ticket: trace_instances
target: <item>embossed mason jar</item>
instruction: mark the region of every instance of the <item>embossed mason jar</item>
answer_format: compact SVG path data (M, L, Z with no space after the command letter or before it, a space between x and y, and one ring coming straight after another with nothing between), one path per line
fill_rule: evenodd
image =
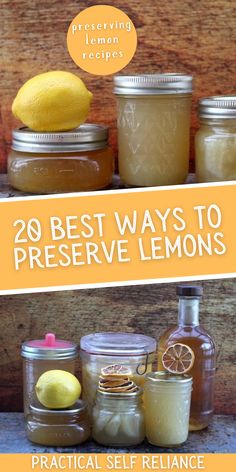
M158 372L148 373L146 377L146 381L144 385L144 404L146 431L146 437L151 444L164 447L176 446L185 442L188 436L190 408L192 385L192 377L186 374L178 375L171 374L167 372Z
M184 183L188 173L189 159L190 117L192 84L192 77L184 74L159 74L155 75L114 76L114 92L118 99L118 146L119 172L123 183L129 186L158 186Z
M212 97L200 99L198 112L200 121L200 128L196 134L195 139L196 163L196 177L198 182L211 182L236 180L236 96L216 96Z

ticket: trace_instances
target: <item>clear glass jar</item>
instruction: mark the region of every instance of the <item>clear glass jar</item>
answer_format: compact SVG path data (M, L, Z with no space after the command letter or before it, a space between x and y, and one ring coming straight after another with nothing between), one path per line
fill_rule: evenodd
M195 141L196 178L198 182L211 182L236 180L236 96L226 97L228 96L217 96L200 100L199 107L200 128L196 134Z
M23 378L24 400L24 412L26 416L29 412L29 406L35 402L35 386L40 376L46 371L55 369L64 370L69 372L75 375L76 361L78 354L78 346L74 343L55 339L55 334L47 333L44 340L34 340L23 343L21 351L21 354L23 358Z
M98 391L95 405L93 409L93 422L92 435L94 440L100 444L107 446L133 446L139 444L144 440L145 436L144 417L142 405L142 390L139 388L136 392L128 393L113 393Z
M125 366L130 370L127 374L135 384L142 386L144 382L146 373L152 371L156 353L156 340L150 337L141 334L104 332L105 333L96 333L82 337L80 341L82 365L83 398L86 400L91 409L95 401L101 369L111 365Z
M8 173L9 183L14 187L22 191L39 194L96 190L107 187L111 183L114 167L114 162L112 150L108 147L108 130L105 126L90 124L85 124L72 131L64 132L56 132L44 133L34 132L27 128L21 128L13 132L13 137L12 150L8 158Z
M90 437L91 431L89 416L85 402L78 400L76 404L65 410L49 410L45 408L37 402L30 405L29 412L26 418L26 431L28 439L34 443L47 446L62 447L78 445L86 441Z
M176 446L185 442L188 436L189 420L192 383L192 378L186 374L180 375L176 375L165 372L156 372L147 375L144 387L144 404L146 431L146 437L151 444L164 447L169 447Z
M157 75L119 76L114 77L115 84L114 91L118 99L118 145L119 171L122 181L129 186L156 186L176 184L183 184L188 174L189 159L190 117L192 82L192 77L181 74L159 74Z

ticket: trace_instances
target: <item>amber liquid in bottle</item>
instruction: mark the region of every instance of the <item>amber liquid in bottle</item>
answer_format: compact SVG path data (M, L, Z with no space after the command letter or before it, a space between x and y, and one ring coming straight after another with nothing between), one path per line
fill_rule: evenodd
M178 325L167 330L160 339L158 349L158 370L164 370L162 363L162 356L168 346L180 342L191 347L195 355L195 359L192 369L187 373L193 377L193 387L191 400L190 419L189 430L200 430L206 428L212 420L213 413L214 391L214 383L216 356L215 355L215 345L213 340L209 334L199 324L199 306L200 296L180 296L179 303Z

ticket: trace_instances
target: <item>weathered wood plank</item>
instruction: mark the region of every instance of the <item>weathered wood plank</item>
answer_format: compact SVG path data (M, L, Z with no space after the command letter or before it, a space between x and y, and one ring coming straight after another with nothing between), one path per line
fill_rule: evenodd
M135 57L121 73L165 72L185 72L195 75L195 86L192 122L192 137L197 126L196 115L196 102L200 96L219 94L229 94L234 92L236 67L235 54L236 24L235 3L231 0L209 0L196 2L195 0L174 0L167 2L132 0L118 0L115 5L128 14L136 26L138 34L138 47ZM111 144L116 150L116 122L115 99L112 93L112 77L102 77L92 76L78 69L69 56L66 45L66 32L73 17L82 9L95 4L100 4L100 0L88 1L64 0L63 2L56 0L47 1L25 0L1 0L0 32L0 81L1 85L0 116L0 172L5 170L7 153L11 139L11 131L17 124L11 113L11 103L19 87L29 78L41 72L53 69L65 69L80 75L94 94L94 99L89 120L100 123L105 123L111 127ZM104 4L111 4L110 0L103 0Z

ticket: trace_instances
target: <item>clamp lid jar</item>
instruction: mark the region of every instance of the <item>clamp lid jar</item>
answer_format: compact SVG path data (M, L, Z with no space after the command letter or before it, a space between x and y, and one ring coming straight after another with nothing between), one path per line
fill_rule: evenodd
M157 344L155 339L142 334L126 333L103 332L85 336L81 338L80 343L82 363L83 389L84 398L88 401L90 407L94 404L99 378L101 371L111 373L122 372L129 376L136 384L142 386L146 373L151 371L155 358Z
M105 187L110 184L113 172L113 154L108 145L108 130L107 126L92 124L84 124L77 128L71 131L63 132L36 132L24 127L13 131L12 150L8 159L8 169L9 179L12 186L26 192L39 193L49 193L90 190L94 190Z

